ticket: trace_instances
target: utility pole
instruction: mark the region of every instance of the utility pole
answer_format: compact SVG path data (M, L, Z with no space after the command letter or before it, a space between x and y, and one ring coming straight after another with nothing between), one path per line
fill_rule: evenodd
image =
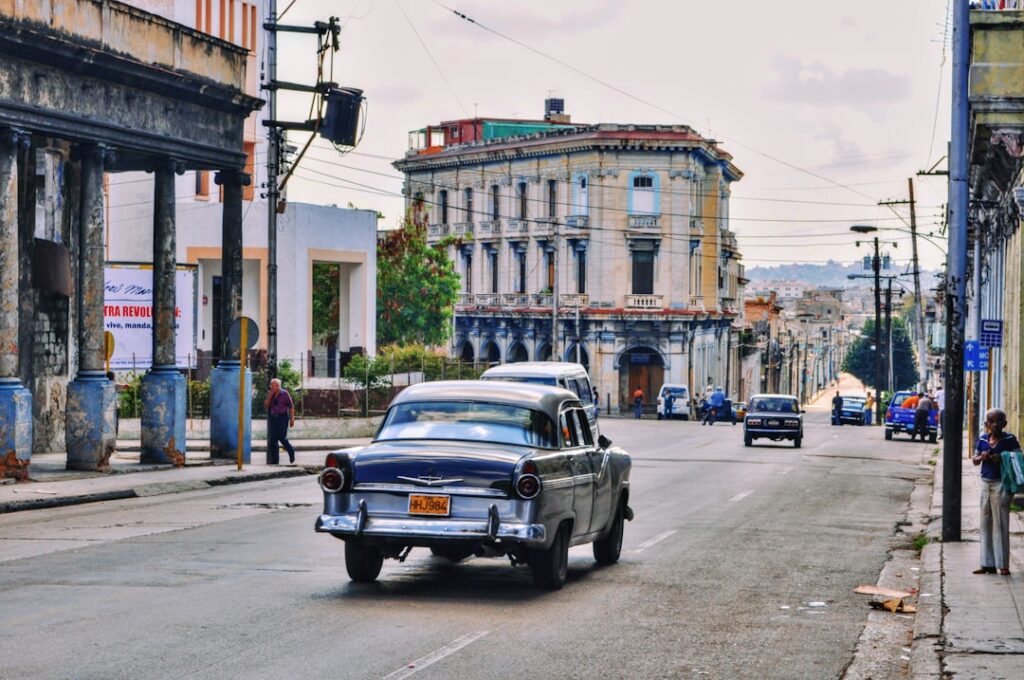
M553 265L552 288L552 338L551 342L552 346L551 361L561 361L560 357L558 337L558 319L559 315L558 304L559 291L558 234L557 225L552 223L552 261Z
M268 255L267 270L267 367L269 379L277 376L277 217L279 191L278 187L280 140L280 129L270 125L268 132L267 177L267 201L268 207L267 230ZM267 32L267 81L270 85L268 101L268 116L271 121L276 121L277 73L277 0L269 0L269 14L266 22L272 27Z
M952 109L949 198L950 225L948 243L946 295L946 320L947 336L944 384L946 391L946 415L943 449L942 541L947 542L961 541L962 445L964 365L965 303L967 262L968 174L969 116L968 86L970 37L968 0L953 0L952 33Z
M920 280L920 270L918 252L916 214L913 178L908 178L910 214L910 225L912 237L912 248L913 270L914 292L917 310L916 318L919 367L919 391L927 391L927 340L925 336L924 317L924 301L922 296Z
M888 278L885 302L885 320L887 344L887 390L891 392L895 391L894 384L893 350L892 339L892 312L891 308L892 290L892 278Z
M872 268L874 280L874 295L875 317L874 337L875 347L875 386L876 422L882 423L882 402L880 398L880 386L882 382L881 323L881 304L880 273L881 263L879 253L879 240L876 236L873 240L874 246L874 254L872 260Z

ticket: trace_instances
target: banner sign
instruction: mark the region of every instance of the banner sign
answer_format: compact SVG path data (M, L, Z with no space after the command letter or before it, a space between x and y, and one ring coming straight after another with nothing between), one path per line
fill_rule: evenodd
M980 345L979 341L965 341L964 346L964 371L987 371L989 366L989 352L988 348Z
M109 364L113 370L133 369L141 372L149 368L152 362L152 297L153 271L150 265L108 264L105 269L104 327L115 337L115 348ZM197 267L179 265L176 272L175 359L178 368L196 367L196 323Z
M989 319L981 320L979 339L982 347L1002 347L1003 324L1003 320Z

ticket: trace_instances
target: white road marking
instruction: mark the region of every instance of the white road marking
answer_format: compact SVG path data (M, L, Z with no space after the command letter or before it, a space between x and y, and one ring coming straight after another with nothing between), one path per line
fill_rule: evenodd
M640 544L633 552L635 553L639 553L649 548L672 535L678 532L676 530L668 530Z
M786 467L782 472L782 475L785 475L789 473L794 468L790 467Z
M830 442L825 442L823 443L816 448L823 448L827 446Z
M383 680L400 680L410 676L451 655L475 641L487 635L491 631L478 631L458 638L449 644L411 662L384 677Z
M729 502L737 502L743 499L753 493L754 489L750 489L740 493L729 499Z

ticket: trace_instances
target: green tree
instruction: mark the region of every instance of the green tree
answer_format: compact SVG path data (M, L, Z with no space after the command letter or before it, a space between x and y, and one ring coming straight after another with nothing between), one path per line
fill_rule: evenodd
M893 363L894 386L896 390L907 389L914 386L918 380L916 362L906 323L903 319L896 317L892 319ZM874 332L875 324L873 319L867 319L860 335L849 347L843 362L842 370L852 374L867 385L875 387L875 352L872 348L874 344ZM883 372L885 372L885 358L889 352L883 323L880 349L883 354ZM883 374L883 383L880 387L884 386L886 378Z
M460 278L446 252L446 244L428 246L426 221L421 199L419 199L401 228L388 233L379 241L377 262L378 274L378 345L419 343L427 345L443 345L450 336L452 316L460 285Z
M312 273L313 280L312 299L312 328L315 341L325 345L333 345L337 338L339 326L340 302L340 287L341 265L337 263L314 263Z

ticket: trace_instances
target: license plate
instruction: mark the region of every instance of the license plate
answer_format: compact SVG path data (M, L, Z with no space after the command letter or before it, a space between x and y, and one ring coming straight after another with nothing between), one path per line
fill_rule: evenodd
M450 496L418 495L414 494L409 496L408 514L434 515L449 516L450 500Z

